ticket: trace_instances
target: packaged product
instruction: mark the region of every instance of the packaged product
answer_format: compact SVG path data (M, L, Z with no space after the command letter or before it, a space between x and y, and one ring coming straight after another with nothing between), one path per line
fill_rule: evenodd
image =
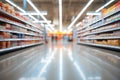
M0 30L5 30L7 28L4 26L0 25Z
M5 32L0 31L0 39L4 39L6 36L5 37Z
M4 41L1 42L0 40L0 49L6 48L6 42Z
M115 6L115 10L120 10L120 1L116 3Z
M12 28L10 24L7 24L5 25L7 30L11 30Z
M1 8L3 4L0 0L0 8Z

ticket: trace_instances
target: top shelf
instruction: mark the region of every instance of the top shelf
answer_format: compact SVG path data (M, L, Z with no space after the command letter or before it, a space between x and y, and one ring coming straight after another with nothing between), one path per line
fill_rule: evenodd
M110 13L110 14L105 16L105 17L99 19L88 25L92 25L96 23L97 22L102 21L102 20L107 18L119 12L120 12L120 9L112 13Z
M2 13L14 19L18 20L22 22L30 25L33 26L33 27L38 29L42 31L41 29L40 29L36 26L31 23L21 19L5 11L1 9L0 8L0 13Z
M81 28L78 28L77 32L78 31L79 31L83 29L96 23L97 22L101 21L119 12L120 12L120 9L108 15L106 15L106 16L95 21L94 21L86 26Z

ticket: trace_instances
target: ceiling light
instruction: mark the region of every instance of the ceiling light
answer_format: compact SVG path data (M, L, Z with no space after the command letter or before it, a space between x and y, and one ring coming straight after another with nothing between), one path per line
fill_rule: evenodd
M26 13L26 11L25 11L21 8L11 1L10 0L6 0L6 1L19 10L24 13ZM36 21L38 21L36 18L31 15L28 15L30 18ZM52 32L51 29L47 28L47 31L48 29L51 33Z
M7 2L19 10L24 13L26 13L26 11L25 11L21 8L11 1L10 0L6 0ZM30 15L27 15L34 20L38 20L36 18Z
M43 16L37 8L31 1L32 0L27 0L27 1L33 8L36 12L40 14L40 15L43 19L49 26L54 32L55 29L50 25L52 24L48 23L47 19Z
M84 12L92 3L94 0L90 0L86 5L79 13L77 16L68 27L69 30L76 22Z
M45 24L41 23L41 26L45 27L47 31L48 30L50 32L54 32Z
M36 21L32 21L35 23L47 23L43 20L39 21L34 20ZM49 20L46 22L50 23L53 21Z
M22 12L26 13L25 12L25 11L14 3L9 0L6 0L6 1L16 8Z
M85 15L101 15L101 13L99 12L89 12Z
M30 18L36 21L38 21L38 19L37 19L31 15L28 15Z
M33 12L28 12L24 13L19 13L22 15L41 15L39 13ZM42 15L47 15L47 12L41 12Z
M76 23L76 27L80 26L81 24L81 23L80 21L77 25Z
M95 12L99 12L100 11L104 8L110 4L114 1L116 0L111 0L104 5L95 11Z
M59 0L59 30L62 31L62 0Z

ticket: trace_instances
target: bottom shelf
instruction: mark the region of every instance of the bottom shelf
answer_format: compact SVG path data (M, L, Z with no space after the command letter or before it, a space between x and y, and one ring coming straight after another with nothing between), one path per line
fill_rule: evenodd
M92 46L100 47L110 49L114 50L112 49L116 50L119 50L120 52L120 47L118 46L114 46L106 45L98 44L90 43L82 42L78 42L78 44L80 44Z
M0 49L0 53L5 52L7 52L13 50L20 49L28 47L37 45L42 44L44 43L42 42L38 42L40 43L36 43L27 45L17 46L8 48L2 49Z

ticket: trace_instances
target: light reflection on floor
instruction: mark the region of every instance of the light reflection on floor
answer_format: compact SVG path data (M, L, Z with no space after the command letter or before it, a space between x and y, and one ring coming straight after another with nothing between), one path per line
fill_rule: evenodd
M89 47L78 45L75 44L75 43L64 41L59 41L57 42L52 42L46 45L38 46L27 50L21 51L15 52L17 53L12 53L13 55L8 56L4 59L0 61L0 80L119 80L120 78L120 74L119 76L120 70L120 68L118 67L120 63L120 57L113 54L114 52L112 54L105 50L95 49ZM116 59L113 61L117 61L116 63L109 61L111 57L112 59ZM106 56L110 58L108 59L106 57ZM43 48L43 50L40 49ZM18 54L19 52L19 56Z

